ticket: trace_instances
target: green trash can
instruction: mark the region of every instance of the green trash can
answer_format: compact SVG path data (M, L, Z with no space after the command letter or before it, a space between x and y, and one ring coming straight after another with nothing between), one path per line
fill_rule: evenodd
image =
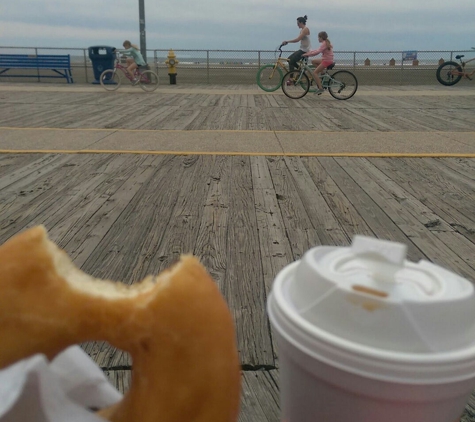
M94 76L95 80L91 83L96 84L100 84L100 76L104 70L110 69L114 69L116 55L115 54L115 48L108 46L92 46L88 48L88 50L90 59L92 63Z

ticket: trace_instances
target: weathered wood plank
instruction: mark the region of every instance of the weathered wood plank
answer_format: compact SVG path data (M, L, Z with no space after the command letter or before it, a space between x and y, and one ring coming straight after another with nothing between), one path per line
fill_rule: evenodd
M0 232L2 236L9 237L29 226L33 224L41 224L48 215L54 213L55 205L58 206L72 197L71 193L80 182L79 176L86 177L84 172L91 173L101 161L106 158L99 156L84 156L76 158L76 164L63 164L60 168L56 168L54 172L50 169L43 177L36 177L36 180L30 184L23 190L15 192L15 185L9 187L4 193L8 201L8 206L4 209L2 213L8 221L5 220L0 226ZM22 182L26 182L23 178Z
M401 204L404 208L415 220L422 224L428 229L432 231L454 231L452 226L442 219L429 208L423 204L414 196L405 190L399 185L393 181L388 176L372 165L370 159L361 158L347 159L336 158L336 161L344 168L353 168L356 172L360 171L365 173L365 178L369 179L369 183L373 185L383 197L385 201L396 201ZM366 183L360 186L365 187ZM375 183L381 187L376 187Z
M206 158L193 156L189 158L178 157L164 158L158 171L147 183L140 196L134 198L136 204L128 205L122 219L133 218L146 223L140 226L123 224L120 220L112 226L114 241L119 249L100 251L95 255L95 261L87 260L85 267L90 266L90 270L102 277L120 279L129 282L142 279L148 274L155 274L174 263L182 253L192 252L196 241L198 227L203 207L199 204L208 188L207 183L210 166L203 163ZM98 346L97 359L107 358L123 365L129 365L128 355L124 355L121 351L117 351L118 359L108 344L103 343ZM167 183L168 179L175 180L176 185ZM161 193L159 186L166 186ZM98 269L99 264L102 268Z
M371 173L366 170L366 163L360 161L336 158L335 160L343 167L348 174L371 198L386 214L391 219L428 259L444 267L449 268L458 273L466 277L473 277L474 273L472 268L465 264L458 255L444 245L426 226L430 221L424 222L420 220L417 210L412 210L404 203L396 199L387 193L386 189L378 184L378 179L374 177L374 173Z
M247 129L248 125L247 116L247 109L243 107L237 107L235 108L230 108L227 120L223 126L223 130L243 130Z
M6 171L1 175L0 184L0 189L3 198L9 195L3 190L8 187L13 186L16 182L15 189L17 191L32 184L37 178L42 177L67 163L74 158L70 155L44 154L34 154L35 160L27 164L11 169L14 171Z
M216 159L210 175L210 184L205 203L195 247L193 252L195 256L199 257L201 262L207 269L210 274L216 282L221 291L224 291L224 287L226 275L227 267L228 231L230 214L230 199L229 194L232 175L231 158L227 156L218 156Z
M23 167L35 162L38 158L37 154L0 154L0 175L5 174L9 172L14 169Z
M88 236L81 239L73 238L74 246L68 246L75 261L84 262L81 269L98 277L120 280L129 283L133 282L133 273L142 273L143 259L147 260L148 256L141 250L147 250L149 241L153 243L152 248L156 247L156 235L160 238L161 234L150 229L160 216L160 212L168 212L155 207L160 197L157 183L163 183L166 173L170 174L170 168L163 164L174 160L174 156L145 156L145 160L139 164L134 173L114 196L112 201L107 202L104 209L99 210L101 214L105 214L106 218L99 216L87 230Z
M30 126L49 127L58 127L67 128L71 123L72 127L76 127L81 126L86 119L91 116L95 116L96 117L102 113L101 109L94 105L83 105L78 111L78 107L73 105L68 104L68 107L66 108L56 109L54 113L50 113L39 116L34 120L30 121Z
M262 263L260 255L256 216L252 188L252 181L250 171L250 158L235 156L232 160L233 175L231 183L230 195L231 201L231 216L229 223L227 258L228 265L224 292L234 316L237 330L238 344L242 364L253 368L263 365L274 366L274 358L265 305L266 301L265 287L262 278Z
M209 114L207 119L204 120L202 129L207 130L222 130L225 126L228 119L228 116L230 112L230 107L221 106L216 108L213 113Z
M299 157L293 157L284 159L294 180L294 184L315 230L319 238L323 245L331 245L344 246L349 244L350 240L335 217L335 216L311 178Z
M267 157L268 165L274 185L275 193L291 247L294 260L300 259L307 250L322 243L309 217L295 186L293 178L288 169L284 159Z
M213 117L211 117L215 112L215 108L210 106L203 106L201 109L199 114L190 122L184 128L184 129L189 130L199 130L204 126L202 126L206 120L209 120Z
M181 254L192 253L195 249L207 195L209 190L210 172L214 165L215 157L209 156L187 156L183 157L177 157L179 164L182 168L182 176L175 181L177 192L173 202L169 206L172 211L167 219L166 225L161 234L160 242L156 244L153 252L151 251L150 259L142 265L143 270L137 274L141 278L147 274L157 273L177 262ZM172 175L168 178L164 178L163 182L171 181Z
M368 225L373 231L376 237L397 241L408 245L408 257L412 260L417 261L425 257L420 251L403 232L373 200L370 195L365 192L345 171L333 158L327 157L322 157L318 159L322 165L328 172L331 177L364 219Z
M241 401L241 409L238 422L276 422L280 421L280 403L279 396L277 370L269 371L243 371Z
M417 198L425 205L447 222L456 230L468 238L475 243L475 225L474 221L458 209L459 203L452 204L445 202L446 192L442 189L436 187L431 178L427 179L417 175L412 168L408 166L406 161L401 159L393 159L371 158L371 163L377 167L395 182L399 184L402 188ZM433 179L437 176L433 174Z
M135 206L130 204L142 187L152 176L155 170L155 166L160 166L161 160L156 157L143 156L137 161L130 160L130 166L132 173L129 168L121 174L114 178L118 189L111 188L111 195L96 212L78 220L74 227L66 232L61 242L76 264L88 273L101 270L108 271L105 259L108 253L116 256L119 261L117 244L121 244L114 237L115 231L111 229L116 225L122 225L123 229L137 230L142 226L134 227L133 220L131 225L129 221L129 214L134 212ZM120 271L116 273L109 269L108 276L112 278L114 274L119 279L124 280ZM94 258L100 255L104 262L99 261L96 266ZM91 260L86 264L91 257Z
M278 375L276 370L270 371L244 371L242 374L242 384L240 412L238 422L279 422L280 416L278 381ZM123 394L127 392L131 386L132 374L132 370L105 370L104 373L114 387Z
M267 158L261 157L251 157L251 167L255 208L256 212L257 226L259 237L259 244L263 270L263 276L267 294L270 292L273 281L280 270L293 261L292 249L286 233L285 227L275 192L273 181L267 163Z
M62 104L52 105L39 103L38 107L34 106L34 112L27 117L28 123L26 127L65 127L65 123L68 119L75 121L82 121L82 117L88 110L90 114L97 115L97 107L91 106L85 106L78 110L77 106L69 104L66 102ZM19 126L24 127L25 116L17 116L17 120L11 120L7 123L12 126Z
M161 115L160 124L160 129L165 130L183 130L197 118L200 113L199 109L181 108L177 108L165 118ZM154 122L158 124L158 121Z
M302 157L301 159L314 183L332 211L348 238L352 238L357 234L369 236L374 236L374 232L370 228L366 222L358 212L353 205L339 188L318 160L314 158Z
M50 122L50 125L54 127L58 125L62 127L70 129L81 128L104 128L111 120L115 121L121 117L124 121L130 114L130 106L126 105L114 106L105 107L89 106L84 108L79 115L72 119L65 120L64 122L60 118L58 122Z
M468 178L473 178L475 170L475 160L464 158L444 158L442 159L438 158L434 160L438 160L439 164L447 167L451 169L455 172L463 175Z
M169 170L179 161L173 156L144 156L132 175L112 197L65 246L77 265L82 265L84 271L98 277L120 280L129 283L141 279L151 255L150 250L154 251L162 236L160 225L154 223L161 220L161 215L171 212L172 207L167 202L167 195L157 195L157 183L164 183L168 175L178 175ZM82 346L92 357L100 367L126 367L131 365L129 355L105 342L86 342ZM169 218L165 215L161 224L166 224Z
M471 271L466 275L475 285L475 244L460 233L456 232L432 232L444 245L444 249L448 249L450 254L454 254L454 262L450 264L449 263L442 265L448 268L457 268L460 259L470 267Z
M41 120L41 116L52 112L50 106L44 104L40 103L33 105L29 103L25 105L26 104L12 104L11 107L10 112L5 114L1 116L1 126L8 127L32 127L30 124L31 121L38 116L39 116Z
M247 112L248 130L268 130L270 126L269 122L267 120L265 113L263 113L261 109L258 108L256 99L256 106L248 109Z
M411 160L407 161L413 166L416 165L420 172L427 178L431 178L432 180L441 181L440 186L443 188L449 189L456 199L469 200L470 202L475 200L475 184L474 175L465 175L442 164L440 159L427 158L423 162L423 166L419 166L417 161ZM433 175L436 175L435 179Z
M60 213L61 217L55 215L54 220L47 223L49 234L57 243L63 247L67 247L69 240L76 237L84 239L84 235L80 232L90 225L93 218L100 210L104 211L104 205L108 202L113 202L113 195L122 187L137 168L137 166L146 158L142 156L111 155L111 160L104 163L96 172L96 177L100 183L96 185L92 185L92 190L84 192L82 199L73 207L71 206L65 207L64 211Z
M91 341L80 344L80 346L98 366L105 370L121 370L123 369L130 370L131 366L131 359L128 353L118 349L103 341Z

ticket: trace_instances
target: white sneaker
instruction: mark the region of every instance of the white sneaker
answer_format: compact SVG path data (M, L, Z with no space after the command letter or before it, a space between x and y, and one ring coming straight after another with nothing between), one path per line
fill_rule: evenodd
M137 85L139 83L140 79L141 78L136 78L132 80L132 85Z
M316 89L316 92L315 90L314 94L319 95L321 95L324 91L324 89Z

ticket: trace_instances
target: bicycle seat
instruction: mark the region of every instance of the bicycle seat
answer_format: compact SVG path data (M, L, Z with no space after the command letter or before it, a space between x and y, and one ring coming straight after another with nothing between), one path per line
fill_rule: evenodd
M464 55L457 55L455 58L459 60L460 59L464 57Z
M325 69L329 70L333 69L336 63L334 62Z

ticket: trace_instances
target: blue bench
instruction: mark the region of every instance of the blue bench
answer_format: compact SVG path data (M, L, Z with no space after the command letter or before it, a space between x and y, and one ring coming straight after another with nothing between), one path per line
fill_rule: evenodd
M66 78L68 83L73 83L71 71L70 55L30 55L8 54L0 54L0 77L37 77L39 82L41 78ZM36 74L4 74L11 69L24 69L37 70ZM40 70L51 70L57 73L57 75L48 75L40 74Z

